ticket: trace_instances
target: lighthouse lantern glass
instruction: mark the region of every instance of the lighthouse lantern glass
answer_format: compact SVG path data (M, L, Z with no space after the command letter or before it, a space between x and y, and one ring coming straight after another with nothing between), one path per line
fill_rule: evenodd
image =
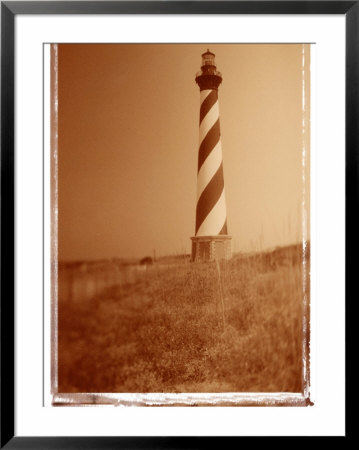
M202 64L203 66L208 65L215 66L215 62L214 59L215 55L210 53L206 53L202 55Z

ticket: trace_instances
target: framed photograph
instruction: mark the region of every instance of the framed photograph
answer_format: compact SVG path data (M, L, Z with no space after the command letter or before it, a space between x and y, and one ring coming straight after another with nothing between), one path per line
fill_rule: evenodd
M310 93L311 44L212 44L205 52L202 44L85 44L45 44L45 95L45 119L51 117L45 133L45 153L51 162L45 165L45 185L52 187L45 205L45 228L51 229L50 242L45 239L45 248L51 248L51 285L45 298L45 320L51 322L51 381L49 405L79 404L198 405L310 405L309 267L310 259L309 215ZM219 115L221 103L221 116L234 118L229 129ZM222 55L222 72L218 71L216 58ZM192 82L196 60L200 70ZM192 151L199 132L198 152ZM188 61L181 70L175 61ZM189 79L188 87L179 89L183 81ZM224 72L233 74L225 84ZM275 109L272 122L267 115ZM228 101L220 101L220 92Z
M30 445L36 448L87 448L205 446L209 438L252 436L345 436L345 301L353 291L348 262L357 242L355 211L357 202L358 2L183 2L1 2L2 58L2 168L1 445L12 449Z

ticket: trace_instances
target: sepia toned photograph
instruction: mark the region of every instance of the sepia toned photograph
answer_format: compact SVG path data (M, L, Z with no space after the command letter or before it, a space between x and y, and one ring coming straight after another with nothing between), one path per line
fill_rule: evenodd
M53 406L88 404L194 406L261 405L310 406L310 152L311 44L227 44L205 43L201 44L50 44L51 150L51 388Z

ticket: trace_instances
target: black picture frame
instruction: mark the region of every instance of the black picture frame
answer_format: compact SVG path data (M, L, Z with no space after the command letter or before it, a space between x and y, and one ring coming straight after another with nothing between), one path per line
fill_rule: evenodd
M345 15L346 25L346 198L345 202L346 212L346 320L350 301L355 302L356 282L354 257L357 253L359 222L357 218L359 185L358 181L359 147L359 1L335 1L76 1L1 1L1 8L1 436L0 447L8 449L68 449L87 448L91 449L140 448L206 448L210 445L232 446L236 437L62 437L26 437L14 435L15 410L14 403L14 219L14 51L15 16L21 14L324 14L336 14ZM352 340L346 325L346 344ZM346 408L348 408L348 380L346 381ZM348 422L346 422L346 437L349 435Z

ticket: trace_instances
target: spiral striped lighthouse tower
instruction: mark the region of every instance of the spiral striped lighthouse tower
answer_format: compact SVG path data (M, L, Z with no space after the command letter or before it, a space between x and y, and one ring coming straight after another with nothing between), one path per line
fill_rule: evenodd
M215 55L208 50L202 56L202 64L200 72L198 72L195 80L200 89L199 149L198 154L197 195L196 218L195 236L191 238L192 242L192 261L198 261L231 258L231 238L228 234L223 170L222 151L220 136L220 129L218 99L218 88L222 80L222 75L217 69L215 63Z

